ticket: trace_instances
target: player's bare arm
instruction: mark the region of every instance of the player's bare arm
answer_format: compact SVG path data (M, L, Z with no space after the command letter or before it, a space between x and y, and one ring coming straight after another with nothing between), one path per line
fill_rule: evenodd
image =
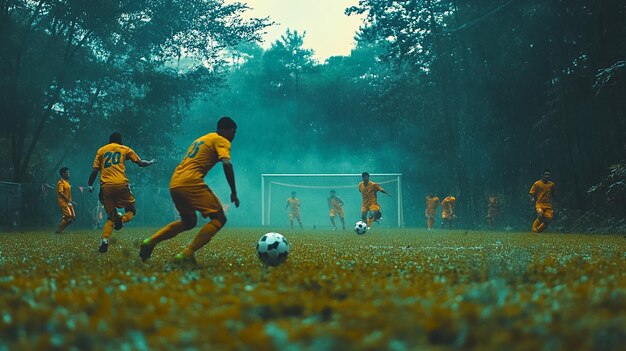
M235 204L236 207L239 207L240 202L237 196L235 181L235 177L233 167L230 159L226 158L221 158L220 161L222 162L225 176L231 190L231 202Z
M88 188L89 192L93 192L94 191L93 187L93 183L94 183L99 171L99 169L97 168L93 168L88 181Z
M157 160L153 159L148 161L140 159L136 161L133 162L136 164L140 167L146 167L151 165L157 162L155 161Z

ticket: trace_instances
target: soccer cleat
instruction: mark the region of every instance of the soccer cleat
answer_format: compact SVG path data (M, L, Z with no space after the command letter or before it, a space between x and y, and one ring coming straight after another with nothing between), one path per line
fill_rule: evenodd
M119 230L123 227L122 214L118 212L117 211L114 224L114 228L115 230Z
M178 253L174 258L174 262L179 265L184 266L197 266L197 261L196 261L194 256L186 256L181 253Z
M102 239L100 246L98 251L101 253L106 253L108 250L109 241L106 239Z
M152 252L154 249L155 245L151 243L151 239L149 238L147 239L146 239L141 243L139 256L143 262L147 261L151 256Z

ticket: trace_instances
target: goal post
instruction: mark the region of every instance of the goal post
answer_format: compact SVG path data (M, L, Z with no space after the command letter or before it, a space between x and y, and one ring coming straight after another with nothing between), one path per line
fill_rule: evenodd
M330 225L328 221L328 212L326 203L321 203L320 197L326 196L331 189L337 190L339 195L346 203L345 207L349 207L350 214L346 208L346 217L360 216L361 197L358 191L358 184L362 179L362 174L342 174L308 173L299 174L289 173L263 173L261 177L261 222L262 226L271 225L273 220L276 221L277 216L275 212L284 210L286 198L291 191L297 191L305 196L315 193L315 202L310 196L306 199L300 198L304 209L311 208L311 201L315 203L317 208L315 223L322 223ZM388 200L384 194L378 196L379 202L383 201L389 203L382 210L384 219L389 217L385 214L395 217L393 221L399 227L404 226L401 173L370 173L370 179L374 182L380 184L387 192L392 193L394 198ZM307 221L307 212L311 214L310 210L303 210L303 221L305 225L312 222ZM323 217L319 212L324 212Z

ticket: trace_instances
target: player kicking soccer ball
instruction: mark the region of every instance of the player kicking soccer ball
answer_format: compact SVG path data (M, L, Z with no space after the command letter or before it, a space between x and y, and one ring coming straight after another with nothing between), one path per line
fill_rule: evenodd
M217 131L203 136L194 141L189 148L184 158L174 171L170 183L170 193L181 219L170 223L142 242L139 255L144 262L150 258L154 249L158 243L173 238L182 232L194 228L197 223L197 210L204 218L208 217L212 220L201 228L192 241L184 250L175 256L175 262L183 264L195 264L194 254L209 242L226 223L226 217L221 202L204 181L204 177L218 162L222 163L227 181L231 190L230 200L239 208L239 203L235 183L235 178L230 153L231 143L235 136L237 125L230 117L222 117L217 124Z

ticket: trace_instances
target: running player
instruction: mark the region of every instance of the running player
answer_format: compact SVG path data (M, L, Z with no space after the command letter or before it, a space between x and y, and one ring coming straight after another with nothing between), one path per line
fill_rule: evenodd
M330 195L327 200L328 201L330 220L333 226L333 230L337 230L336 229L335 217L338 216L341 221L343 230L345 231L345 223L344 216L345 218L343 207L344 203L342 199L337 196L335 190L330 190Z
M231 161L231 143L236 135L237 125L230 117L221 117L218 122L216 131L205 135L199 138L192 143L183 159L174 171L170 183L170 193L181 219L170 223L142 242L139 255L143 262L148 260L157 244L161 242L172 238L183 232L194 228L197 223L197 211L205 218L209 216L211 220L202 227L190 243L179 253L174 258L177 263L197 263L193 254L207 244L227 222L222 204L218 198L203 180L206 175L217 163L221 162L224 170L225 177L231 189L230 200L239 208L239 200L237 196L234 171Z
M374 221L378 222L382 217L380 205L377 202L377 192L381 192L391 197L391 195L384 190L379 184L370 181L370 176L368 172L362 172L362 180L359 184L359 190L362 194L361 217L363 221L367 221L368 229Z
M532 231L536 233L542 233L547 227L549 222L553 220L553 214L552 199L556 196L555 187L555 183L549 180L551 176L551 171L547 169L543 172L542 179L535 182L532 186L529 192L531 202L535 202L535 208L537 215L537 217L533 223L532 227Z
M297 219L301 229L303 228L302 221L301 223L300 203L299 199L296 197L296 193L297 192L293 191L287 201L286 205L285 210L288 210L290 223L292 230L294 227L294 218Z
M488 227L490 229L492 229L494 224L495 219L499 216L500 209L499 208L499 204L498 197L494 194L493 194L488 197L487 212L486 218Z
M436 211L439 206L439 201L440 201L439 197L432 194L427 194L425 202L425 214L427 226L428 230L432 230L433 226L435 222Z
M447 224L449 228L452 228L454 220L456 216L454 212L454 208L456 199L454 196L447 196L441 203L441 219L442 217L441 227L444 228Z
M57 201L62 213L62 217L60 225L55 233L60 234L64 231L66 227L70 225L75 220L76 216L73 204L71 192L71 186L69 182L70 170L66 167L64 167L59 170L60 177L61 177L57 183L56 189L57 191Z
M136 213L135 200L129 186L129 181L125 173L125 164L126 160L130 160L141 167L146 167L155 163L155 159L148 161L142 160L130 147L123 145L122 136L119 132L113 132L109 138L109 143L99 149L96 154L93 165L93 169L88 181L89 191L93 192L94 190L92 186L100 171L100 187L99 198L104 207L105 211L107 215L107 219L103 227L101 242L99 248L99 253L106 253L108 250L109 240L113 230L119 230L123 227L123 223L130 222ZM117 208L124 208L125 212L123 215L117 212Z

